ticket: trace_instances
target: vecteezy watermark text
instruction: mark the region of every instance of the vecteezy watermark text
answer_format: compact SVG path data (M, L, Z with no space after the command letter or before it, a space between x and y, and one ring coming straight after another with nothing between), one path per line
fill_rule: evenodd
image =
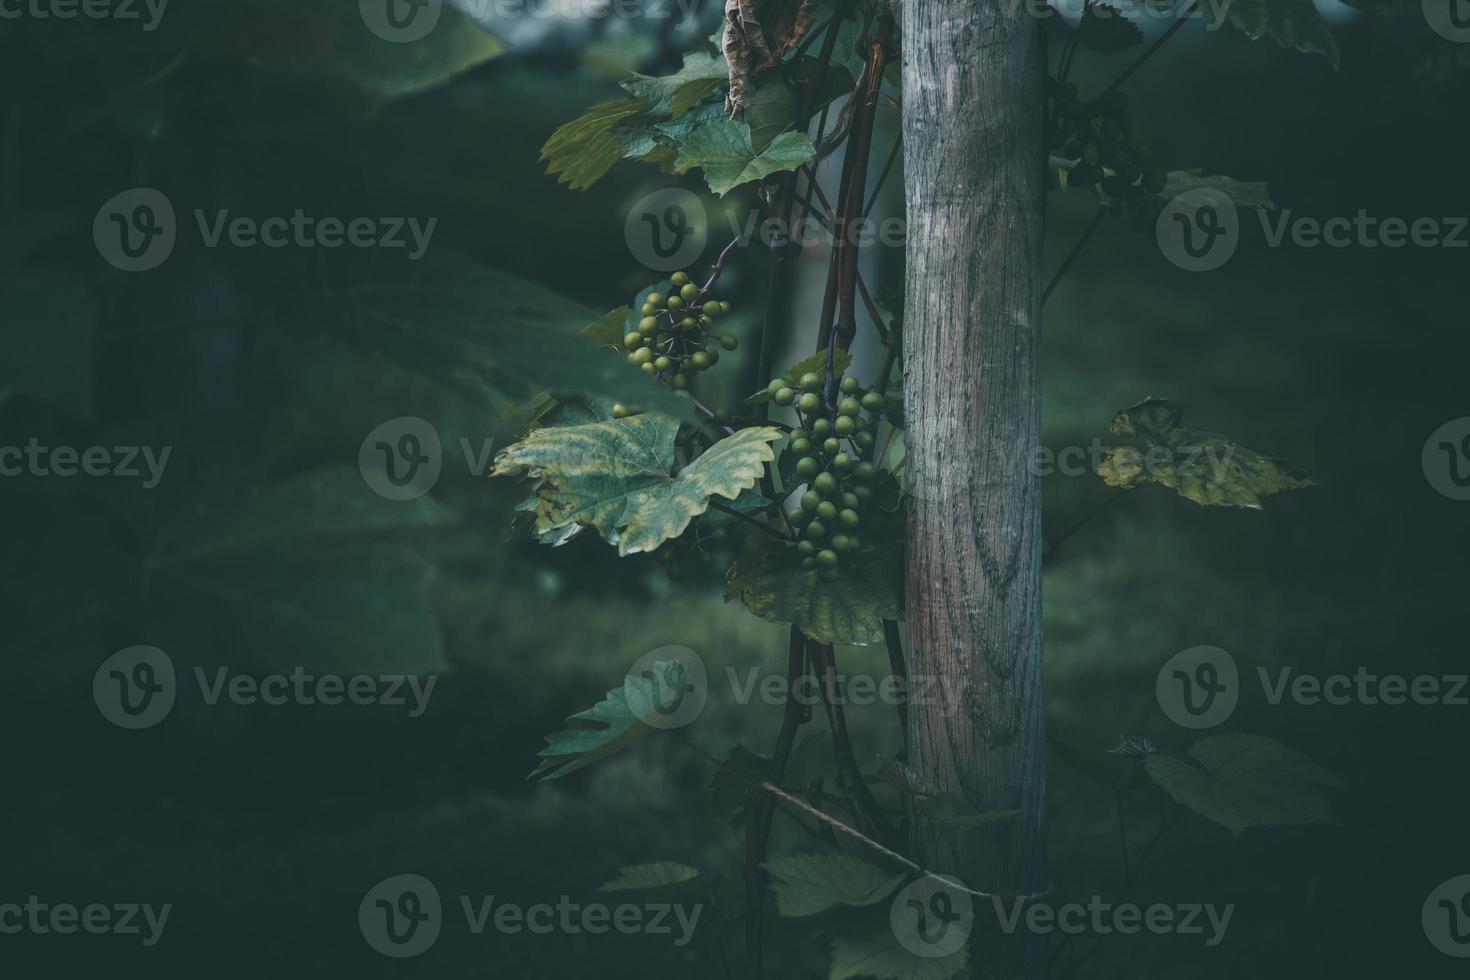
M153 947L160 941L173 907L170 903L158 907L145 903L89 903L80 907L69 902L50 903L30 894L24 904L14 902L0 903L0 935L71 935L79 932L96 935L141 936L143 947Z
M610 932L667 937L676 948L683 948L692 941L703 909L702 904L577 901L563 894L553 902L516 903L492 894L474 895L460 894L456 903L467 932L478 937L490 930L507 935L602 935ZM403 874L390 877L371 887L359 905L358 920L363 937L374 950L391 958L406 958L422 954L436 942L448 919L440 894L432 882L420 874Z
M69 478L79 476L133 479L141 478L144 489L154 489L161 480L172 450L170 445L157 450L147 446L93 446L82 448L67 446L44 446L33 436L23 446L0 446L0 479L27 476L40 478L53 477Z
M0 0L0 21L30 19L40 21L68 21L80 18L93 21L112 20L122 22L140 21L143 32L153 32L159 25L170 0Z

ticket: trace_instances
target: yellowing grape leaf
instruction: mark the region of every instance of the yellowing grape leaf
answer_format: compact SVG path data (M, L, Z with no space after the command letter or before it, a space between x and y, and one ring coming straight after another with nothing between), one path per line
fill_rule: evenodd
M492 476L528 474L538 481L536 533L541 536L573 524L592 526L624 555L650 551L683 533L690 521L710 508L713 496L733 500L754 484L775 454L771 444L781 436L775 427L747 427L719 441L688 465L676 470L675 441L679 423L664 415L651 413L623 419L535 430L497 456Z
M1131 438L1134 443L1115 447L1104 455L1098 466L1098 474L1108 485L1128 490L1151 483L1166 487L1202 506L1230 506L1261 510L1263 497L1314 485L1311 479L1277 459L1269 458L1224 436L1182 425L1183 410L1163 399L1149 399L1118 413L1108 429L1114 435Z

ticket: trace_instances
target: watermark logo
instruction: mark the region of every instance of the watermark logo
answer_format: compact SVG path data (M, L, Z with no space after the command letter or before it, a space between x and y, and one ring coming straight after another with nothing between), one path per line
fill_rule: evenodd
M1461 875L1443 882L1426 899L1421 911L1421 921L1426 936L1434 947L1447 956L1458 958L1470 958L1470 875Z
M360 446L358 458L360 472L366 484L376 493L390 500L405 501L421 497L432 489L441 475L443 459L442 446L436 427L424 419L412 416L403 416L384 422L369 433Z
M94 242L103 259L119 270L132 273L149 271L161 265L173 251L177 238L176 216L170 200L161 192L153 188L139 187L119 193L104 203L95 216L93 227Z
M100 712L107 720L124 729L137 730L149 728L163 721L173 709L177 693L176 675L172 660L161 650L151 646L140 645L124 649L107 658L93 676L93 698Z
M1156 225L1156 236L1161 252L1176 266L1189 272L1205 272L1219 269L1232 258L1239 246L1241 235L1239 211L1228 194L1213 188L1198 188L1175 196L1161 212Z
M1455 43L1470 43L1470 0L1422 0L1422 11L1427 22L1433 31L1445 39Z
M1219 726L1232 715L1239 701L1240 685L1238 669L1234 660L1227 651L1215 646L1198 646L1181 651L1169 659L1160 670L1156 679L1156 697L1161 708L1169 719L1184 728L1200 730Z
M690 725L703 710L708 698L708 678L704 663L694 650L681 646L663 646L645 654L628 670L624 685L625 701L632 712L643 724L656 729L671 730Z
M381 39L393 43L411 43L423 39L435 28L442 14L442 0L359 0L359 12L364 23L371 32Z
M363 937L372 948L383 955L394 958L411 958L426 952L438 939L443 923L442 905L438 891L431 881L418 874L401 874L384 879L368 891L359 905L358 920Z
M1470 417L1463 417L1446 423L1434 432L1425 443L1421 457L1423 470L1431 486L1443 496L1460 501L1470 500Z
M974 922L973 898L960 880L951 876L925 876L912 882L897 894L890 906L890 925L895 936L903 947L918 957L937 958L949 956L963 947L973 930Z
M660 272L671 272L685 268L703 253L708 237L708 217L701 199L691 192L680 188L667 188L642 197L630 209L625 220L625 241L632 256L647 269Z

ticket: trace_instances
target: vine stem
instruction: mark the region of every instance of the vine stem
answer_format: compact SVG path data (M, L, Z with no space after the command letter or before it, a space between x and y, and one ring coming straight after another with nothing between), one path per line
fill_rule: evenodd
M749 515L738 511L733 508L711 499L712 508L751 525L784 542L789 539L774 528L757 520Z
M744 872L747 903L746 936L749 971L753 980L764 978L763 954L763 916L766 876L763 866L767 855L772 820L775 810L774 799L754 789L746 800L746 847ZM801 682L806 673L806 640L798 627L791 626L788 639L787 689L781 728L772 758L769 784L782 782L798 730L804 719L804 712L798 694Z
M1042 300L1044 305L1085 248L1088 243L1099 228L1107 214L1107 209L1100 206L1084 232L1067 256L1044 290Z

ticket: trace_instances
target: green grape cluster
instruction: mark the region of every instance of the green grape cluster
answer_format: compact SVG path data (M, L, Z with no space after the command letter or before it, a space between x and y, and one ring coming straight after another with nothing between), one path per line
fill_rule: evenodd
M1127 94L1113 89L1097 100L1082 102L1076 84L1048 78L1048 92L1052 106L1048 136L1050 149L1067 159L1077 161L1067 173L1067 184L1072 187L1098 186L1104 194L1110 213L1116 217L1130 211L1134 226L1141 231L1152 229L1160 209L1156 197L1167 185L1167 172L1154 166L1148 149L1133 140L1134 122ZM1048 189L1059 189L1061 179L1054 169L1048 167Z
M629 362L668 383L677 390L687 390L694 375L714 366L719 360L720 348L732 352L738 345L737 337L729 334L717 335L711 332L716 319L730 312L730 302L711 299L684 271L672 275L673 288L668 294L650 293L640 311L641 319L636 329L623 338Z
M866 459L875 442L876 414L886 406L883 394L864 391L854 377L833 378L832 404L824 399L825 377L814 372L804 374L793 387L785 378L773 380L766 391L776 405L796 408L802 425L792 432L788 449L795 459L795 474L807 487L786 517L798 536L793 544L807 569L819 571L824 579L833 579L844 554L856 551L861 544L858 531L864 522L863 512L872 498L878 473L874 464ZM863 418L865 410L872 418Z

